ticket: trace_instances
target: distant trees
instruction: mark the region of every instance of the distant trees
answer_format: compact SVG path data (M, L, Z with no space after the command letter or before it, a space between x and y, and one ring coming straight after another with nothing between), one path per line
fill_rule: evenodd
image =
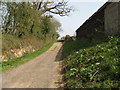
M42 0L40 1L42 2L2 2L2 7L4 7L4 10L1 10L4 12L3 17L2 33L5 34L9 34L14 35L18 37L28 36L28 35L32 34L37 37L41 39L45 39L47 36L51 38L59 37L56 31L61 29L60 28L61 24L54 18L53 18L52 14L57 14L61 16L65 16L69 14L72 9L70 6L69 8L66 1L62 0L59 2L54 2L49 0L46 2L45 2Z
M65 38L65 40L69 40L71 36L70 35L66 35Z
M66 35L65 38L65 40L70 41L75 41L76 39L76 37L74 36Z

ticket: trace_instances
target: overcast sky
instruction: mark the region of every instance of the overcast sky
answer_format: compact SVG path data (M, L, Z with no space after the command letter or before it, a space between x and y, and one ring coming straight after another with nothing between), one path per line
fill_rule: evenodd
M75 35L75 33L76 29L80 27L86 20L100 8L107 0L100 0L102 1L98 0L70 0L69 3L69 5L74 7L75 9L75 11L71 13L67 18L67 16L63 17L62 17L55 15L55 19L56 17L58 21L59 20L62 25L63 32L59 32L59 33L61 37L67 35L71 35L71 36ZM100 2L97 2L98 1Z

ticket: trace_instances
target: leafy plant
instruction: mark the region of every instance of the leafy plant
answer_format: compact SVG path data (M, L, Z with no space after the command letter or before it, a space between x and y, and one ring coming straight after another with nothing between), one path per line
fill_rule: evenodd
M120 49L120 39L119 35L117 36L113 36L109 37L107 42L102 42L98 44L89 44L86 42L80 42L80 40L78 44L78 42L64 42L63 47L63 65L64 75L64 79L66 83L66 87L69 88L116 88L120 87L120 53L119 55Z

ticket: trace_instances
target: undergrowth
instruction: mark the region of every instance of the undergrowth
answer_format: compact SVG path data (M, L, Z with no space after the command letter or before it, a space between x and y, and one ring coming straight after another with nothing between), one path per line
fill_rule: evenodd
M63 67L64 79L66 88L116 88L120 87L120 50L120 35L116 36L111 36L109 37L107 42L102 42L98 44L90 44L87 42L64 42L63 45L63 55L62 53L63 59Z

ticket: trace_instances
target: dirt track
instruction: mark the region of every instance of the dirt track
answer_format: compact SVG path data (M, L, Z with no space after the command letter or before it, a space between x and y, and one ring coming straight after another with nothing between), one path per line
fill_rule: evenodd
M11 70L3 73L3 83L2 87L5 88L55 88L57 87L57 83L59 83L58 79L61 79L57 77L59 77L59 64L60 56L60 52L62 45L61 43L55 43L48 51L37 57L32 60Z

